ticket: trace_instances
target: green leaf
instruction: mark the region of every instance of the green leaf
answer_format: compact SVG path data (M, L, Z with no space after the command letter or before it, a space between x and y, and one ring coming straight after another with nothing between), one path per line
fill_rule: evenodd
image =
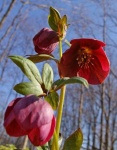
M63 150L80 150L80 149L82 145L83 139L83 135L81 129L79 129L77 130L66 139L63 147Z
M50 90L52 86L53 80L53 71L51 67L48 63L45 63L43 68L42 75L42 79L46 90Z
M40 85L41 84L36 83L38 84L31 82L24 82L20 83L14 86L14 90L19 93L24 95L33 94L37 96L42 95L43 95L43 91Z
M64 15L61 20L62 20L63 24L67 25L67 17L68 16Z
M58 29L59 33L58 31L59 37L59 39L63 40L65 38L68 26L69 26L67 23L67 16L65 14L61 19L58 24Z
M38 146L40 147L36 147L37 150L43 150L42 147Z
M54 59L54 56L45 54L39 54L41 55L38 54L36 55L31 55L27 58L30 59L33 63L37 63L42 62L48 60L53 60L58 63L58 61L55 57Z
M48 146L43 146L41 147L37 147L37 150L49 150Z
M66 77L62 78L54 82L52 86L53 90L55 90L55 91L59 89L64 85L69 84L79 83L84 85L84 86L88 88L88 84L87 80L81 77L76 77L68 78L70 77Z
M17 56L13 55L15 56L9 56L9 57L22 71L29 79L29 80L33 82L42 84L42 81L40 73L39 73L38 69L34 63L30 60L21 56Z
M53 91L55 92L49 93L50 94L46 96L45 99L52 107L54 111L55 110L58 108L59 99L59 96L57 92Z
M49 150L49 147L47 142L44 146L41 146L35 148L38 150Z
M0 150L15 150L18 149L14 146L16 145L11 144L7 144L4 146L5 145L0 145Z
M58 22L60 21L61 17L59 12L57 11L59 10L54 9L56 8L50 7L50 13L48 17L48 22L50 26L54 31L58 32Z

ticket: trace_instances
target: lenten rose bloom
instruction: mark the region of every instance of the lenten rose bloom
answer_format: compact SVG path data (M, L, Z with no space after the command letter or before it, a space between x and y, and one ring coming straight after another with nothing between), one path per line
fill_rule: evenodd
M11 101L6 110L4 118L4 126L6 130L7 133L11 136L19 137L20 136L28 135L29 138L33 145L37 146L41 146L43 145L50 140L53 134L55 127L55 119L52 108L49 103L44 100L33 95L29 95L27 96L22 98L18 98L12 101Z
M58 44L59 39L57 33L54 31L48 28L43 28L41 31L34 36L33 41L35 49L35 51L39 54L51 54L54 50Z
M95 39L87 39L83 38L81 39L75 39L70 42L71 43L71 47L63 53L63 55L58 66L59 68L59 73L61 77L70 77L79 76L85 78L88 82L90 84L101 84L107 76L109 72L110 68L110 64L105 52L103 48L105 45L105 43Z

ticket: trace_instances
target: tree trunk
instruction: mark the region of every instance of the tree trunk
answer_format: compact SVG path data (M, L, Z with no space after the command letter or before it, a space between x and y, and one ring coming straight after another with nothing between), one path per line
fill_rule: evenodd
M103 139L103 129L104 125L103 127L104 122L103 118L104 112L104 104L105 94L104 90L105 92L105 86L103 83L101 87L102 87L101 101L101 119L100 126L101 124L100 131L100 148L98 149L103 150L103 142L104 144Z
M81 124L82 115L83 111L83 103L84 99L83 96L84 98L83 91L84 93L84 89L83 85L81 85L81 89L80 98L79 110L78 114L79 112L78 117L78 128L80 128Z

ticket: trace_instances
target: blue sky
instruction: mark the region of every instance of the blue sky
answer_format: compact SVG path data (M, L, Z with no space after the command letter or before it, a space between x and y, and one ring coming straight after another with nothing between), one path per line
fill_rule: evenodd
M100 4L96 2L94 2L90 0L78 0L80 1L75 0L69 1L71 0L67 0L53 1L55 0L39 2L41 1L32 0L33 5L31 4L25 4L21 11L13 26L11 31L6 38L2 41L0 49L0 55L4 50L11 47L6 47L8 40L9 42L10 35L14 32L16 24L18 23L19 25L15 32L13 39L10 43L10 45L14 44L13 45L11 49L10 55L24 55L24 50L26 54L35 53L34 51L32 39L35 34L41 29L44 27L49 27L47 20L47 18L49 11L49 7L52 6L59 10L62 15L66 14L68 17L68 22L70 25L68 29L67 36L66 38L69 40L76 38L85 37L90 38L94 38L94 37L100 40L103 40L102 32L103 20L103 12ZM8 61L3 78L1 82L0 88L2 95L2 101L6 100L9 94L9 91L12 89L14 76L13 74L13 79L7 76L15 73L11 66L16 69L16 66L9 60ZM116 25L113 24L109 18L108 16L107 19L106 25L109 27L106 29L106 33L107 45L111 45L111 47L108 46L107 56L112 55L112 60L113 58L112 64L116 63L116 59L115 46L114 48L112 41L108 38L108 34L115 43L117 41L116 30ZM7 29L12 21L12 20L19 10L21 6L22 5L20 1L16 1L16 2L6 20L4 24L0 33L0 38L4 34ZM110 5L106 4L106 13L107 13L111 16L116 16L116 12L117 13L115 0L110 1ZM8 5L7 1L0 1L0 9L2 3L5 2L5 4L3 9L0 14L2 17L4 13L8 6ZM19 76L17 80L17 83L23 77ZM11 93L10 99L14 98L14 91L12 95ZM64 46L62 51L65 51L68 47ZM1 67L3 67L4 63L4 59L2 63L1 61ZM36 7L39 5L41 7ZM26 40L27 37L28 43ZM113 12L114 9L114 14ZM114 51L114 56L113 54ZM6 57L5 60L7 59Z

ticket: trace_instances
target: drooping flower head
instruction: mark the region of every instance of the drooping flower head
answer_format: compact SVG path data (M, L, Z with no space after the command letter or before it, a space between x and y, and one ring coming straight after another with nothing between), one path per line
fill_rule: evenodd
M51 54L54 50L58 44L59 39L57 33L54 31L48 28L43 28L41 31L34 36L33 41L35 49L35 51L39 54Z
M7 133L11 136L20 137L18 136L28 135L29 138L33 145L37 146L41 146L43 145L50 140L53 134L55 126L55 118L53 114L53 111L49 103L44 100L33 95L30 95L23 98L18 98L12 101L8 106L5 113L4 122L4 126L6 130Z
M110 68L110 64L105 52L103 48L105 45L106 44L102 42L95 39L86 39L82 38L84 39L75 39L70 42L71 43L71 47L63 53L63 55L60 61L59 66L59 72L61 77L70 77L79 76L85 78L89 83L90 84L101 84L107 76L109 72Z

